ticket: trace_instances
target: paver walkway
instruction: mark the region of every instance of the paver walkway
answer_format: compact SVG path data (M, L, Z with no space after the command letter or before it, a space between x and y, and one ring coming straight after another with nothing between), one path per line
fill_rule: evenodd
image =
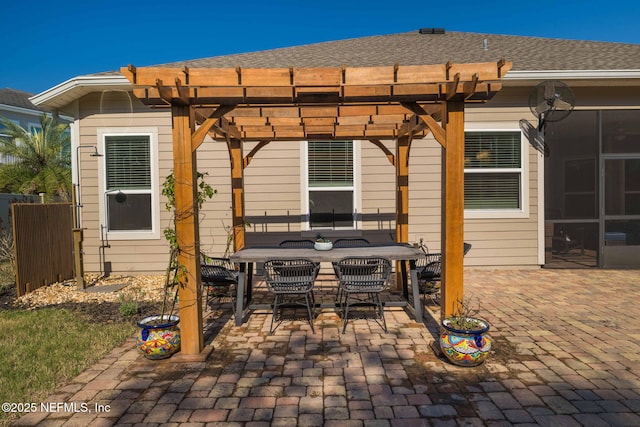
M131 339L51 396L48 401L88 406L91 412L73 412L71 405L59 412L27 414L16 425L77 426L95 425L284 426L490 426L525 425L571 426L640 426L640 271L566 270L466 271L465 278L466 293L480 300L482 314L491 324L495 353L484 365L474 368L458 368L438 358L430 348L439 327L432 318L416 324L401 308L387 308L387 335L373 320L354 320L344 335L339 333L340 322L336 314L327 310L317 319L315 336L303 321L284 322L272 337L268 335L270 314L256 312L243 327L234 327L229 309L215 312L209 331L215 349L203 363L177 363L171 360L149 362L137 353Z

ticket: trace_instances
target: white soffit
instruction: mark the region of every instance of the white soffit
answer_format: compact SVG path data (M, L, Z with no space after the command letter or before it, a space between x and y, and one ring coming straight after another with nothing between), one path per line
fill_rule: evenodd
M545 80L561 80L572 81L572 85L577 86L640 86L640 70L543 70L529 71L511 70L503 77L502 82L504 86L518 86L530 83L536 83ZM604 79L607 84L602 84Z
M73 102L86 94L106 90L131 90L131 85L127 79L121 74L105 75L81 76L70 79L41 93L29 98L33 104L51 108L61 108Z

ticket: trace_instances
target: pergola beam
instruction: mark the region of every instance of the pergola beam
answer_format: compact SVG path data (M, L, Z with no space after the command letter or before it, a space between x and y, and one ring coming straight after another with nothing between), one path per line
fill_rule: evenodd
M403 107L411 111L419 117L429 129L434 136L435 139L445 148L446 141L445 132L442 126L437 122L441 119L442 111L442 105L437 105L430 108L431 112L427 112L424 107L415 103L402 103Z

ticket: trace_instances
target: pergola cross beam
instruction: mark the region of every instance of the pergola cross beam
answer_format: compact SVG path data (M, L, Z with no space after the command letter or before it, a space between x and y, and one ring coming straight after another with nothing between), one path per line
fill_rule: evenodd
M413 138L426 136L424 129L406 128L411 115L401 104L423 105L443 103L449 100L463 99L467 102L485 102L501 89L500 77L510 65L504 61L472 64L412 65L397 65L385 67L265 68L191 68L133 67L123 68L122 72L135 84L134 93L143 103L157 107L173 105L189 105L199 110L235 105L233 110L222 116L213 130L222 139L230 137L246 141L324 139L396 139L411 130Z

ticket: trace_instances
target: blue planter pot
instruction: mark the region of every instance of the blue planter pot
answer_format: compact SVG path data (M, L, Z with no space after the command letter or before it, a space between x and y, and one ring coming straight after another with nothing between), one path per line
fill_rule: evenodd
M138 322L140 329L137 338L137 348L143 355L149 359L155 360L168 358L175 353L180 350L180 331L178 325L179 321L179 317L175 315L157 315L147 317Z
M476 329L458 329L452 326L450 319L444 319L442 322L443 331L440 337L440 348L450 362L456 365L468 367L482 364L490 354L492 339L486 334L489 329L489 325L485 320L468 318L476 321L480 326Z

